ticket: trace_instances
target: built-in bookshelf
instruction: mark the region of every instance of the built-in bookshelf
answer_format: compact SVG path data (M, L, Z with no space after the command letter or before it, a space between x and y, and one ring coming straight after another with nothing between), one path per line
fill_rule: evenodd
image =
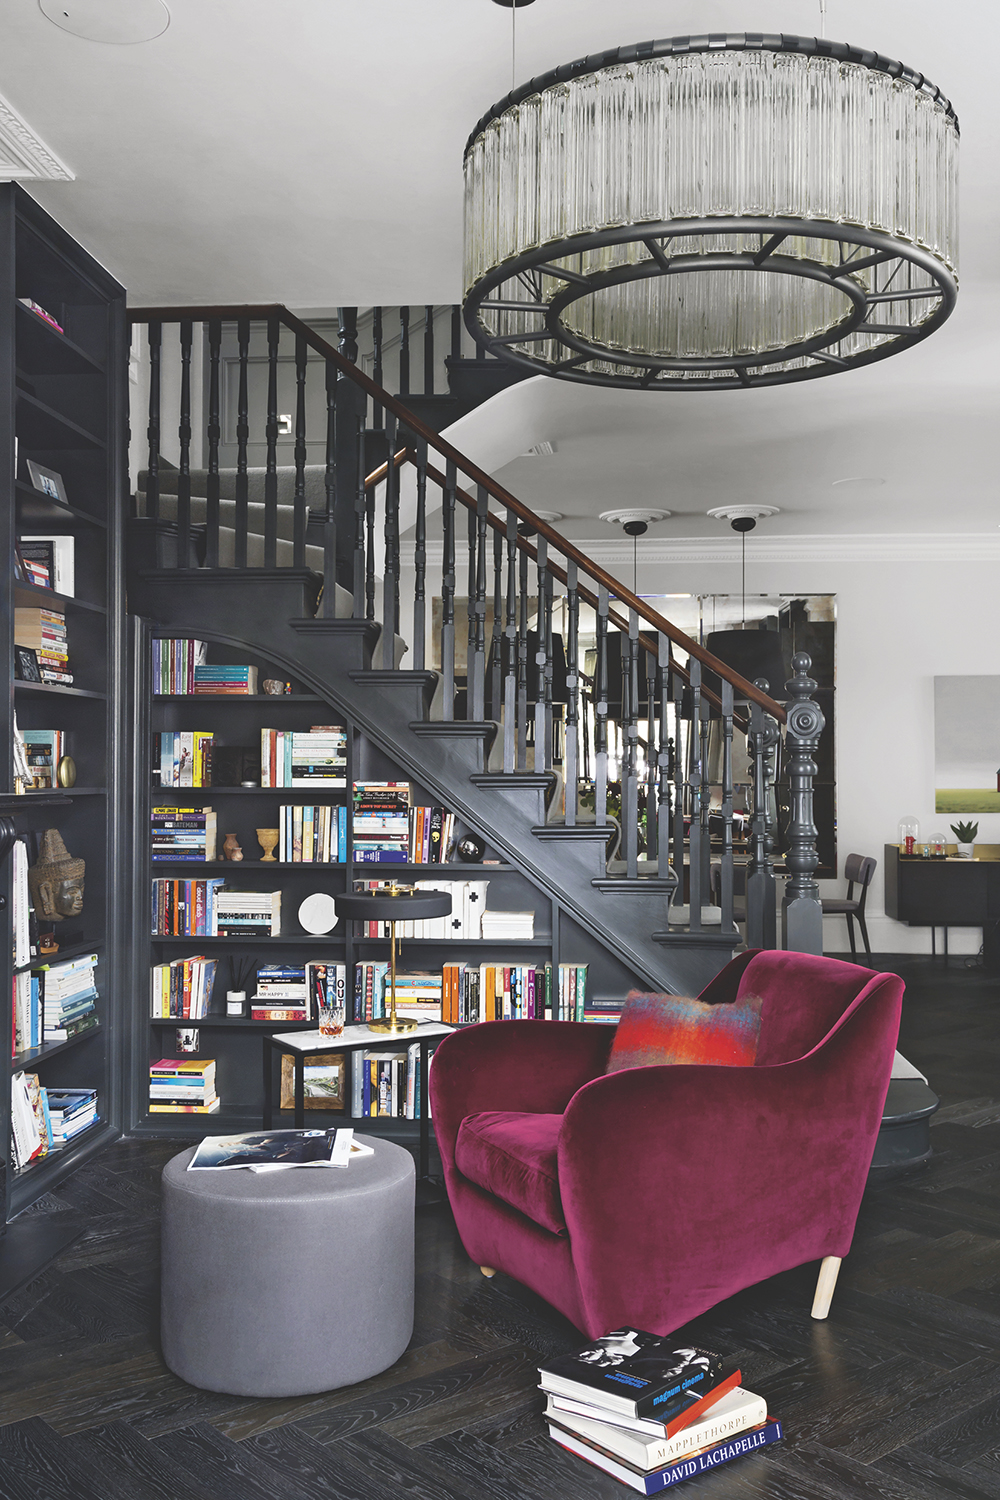
M0 459L8 480L1 521L6 565L0 577L9 690L3 699L7 750L0 793L5 831L2 874L6 933L0 965L0 1017L8 1062L0 1102L4 1171L2 1210L6 1224L114 1137L120 1127L121 883L130 831L123 821L121 748L123 466L127 380L125 291L15 184L0 185ZM94 1023L60 1040L15 1031L14 996L44 964L63 965L96 953ZM23 916L24 888L15 879L11 840L23 842L25 861L34 865L45 829L57 829L70 856L86 860L83 907L57 921L31 910L28 953L12 964L14 923ZM97 1118L59 1149L58 1142L16 1167L11 1132L11 1083L16 1074L29 1074L46 1091L77 1089L96 1092ZM39 932L53 931L59 951L39 953ZM32 747L27 778L22 753L25 742Z
M451 819L451 859L361 862L355 850L353 789L360 783L405 783L412 806L433 809L436 799L412 777L407 777L351 719L293 679L286 694L152 693L152 641L167 631L136 620L133 651L137 723L135 817L141 840L153 808L213 809L216 853L221 854L227 833L235 835L244 856L241 861L153 860L137 848L138 883L144 893L152 893L154 881L196 882L224 878L228 886L253 892L281 891L281 922L277 934L243 937L154 933L151 899L134 934L137 953L134 1032L149 1039L133 1070L133 1118L137 1131L191 1135L258 1126L263 1106L262 1033L314 1028L317 1022L269 1021L226 1015L226 993L234 986L232 965L344 964L350 1023L364 1020L354 1009L356 967L387 959L387 935L370 935L354 923L340 923L324 935L305 932L297 917L304 897L319 892L332 895L368 881L440 882L458 893L466 882L488 882L486 905L489 912L531 913L531 936L486 937L463 934L401 937L400 970L442 973L445 965L514 967L535 972L541 997L546 966L552 966L557 996L559 964L571 964L590 976L591 995L622 997L634 980L563 911L555 895L529 873L501 858L488 843L488 832ZM243 767L260 781L261 729L292 735L318 725L339 725L345 730L345 786L304 792L299 788L237 785L190 787L164 785L164 766L153 753L164 737L211 733L215 758L221 753L231 781L234 749L244 749ZM278 827L278 808L299 799L347 810L347 847L344 861L313 863L265 859L255 830ZM198 1032L200 1057L216 1061L215 1085L222 1105L210 1116L148 1114L148 1063L181 1055L176 1049L179 1030ZM195 1018L151 1016L148 978L154 966L201 954L217 963L208 1014ZM269 678L288 679L288 673L230 642L208 642L208 662L254 667L258 684ZM406 1118L364 1118L364 1129L415 1142L418 1124ZM464 832L478 833L486 842L481 862L469 862L453 857L456 843ZM386 1041L386 1048L405 1047L406 1038Z

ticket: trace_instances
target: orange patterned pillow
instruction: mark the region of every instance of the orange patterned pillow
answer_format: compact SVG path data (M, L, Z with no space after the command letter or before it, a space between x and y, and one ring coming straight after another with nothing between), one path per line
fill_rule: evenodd
M730 1003L711 1004L687 997L634 991L628 994L612 1047L607 1073L634 1067L674 1064L710 1064L730 1066L752 1066L756 1060L762 1000L745 995Z

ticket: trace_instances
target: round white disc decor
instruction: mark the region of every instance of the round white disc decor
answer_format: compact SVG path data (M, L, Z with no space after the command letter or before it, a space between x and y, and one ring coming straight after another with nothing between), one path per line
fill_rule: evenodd
M162 34L170 25L170 13L163 0L38 0L40 9L48 19L65 31L82 38L105 44L134 44L154 39Z
M337 924L338 920L333 897L325 893L318 892L310 895L303 900L298 909L298 919L305 932L315 935L323 935L329 933Z

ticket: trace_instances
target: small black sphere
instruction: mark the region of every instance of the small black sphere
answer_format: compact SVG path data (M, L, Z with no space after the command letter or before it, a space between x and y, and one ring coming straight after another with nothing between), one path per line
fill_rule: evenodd
M456 844L456 851L460 860L469 863L477 863L481 861L484 855L486 846L484 841L474 834L467 834Z

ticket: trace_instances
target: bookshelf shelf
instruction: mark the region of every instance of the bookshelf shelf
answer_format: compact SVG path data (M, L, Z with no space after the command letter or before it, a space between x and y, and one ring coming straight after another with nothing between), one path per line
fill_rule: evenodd
M27 526L61 524L69 531L79 524L106 529L108 524L105 519L73 506L65 505L22 480L17 480L15 485L18 525L23 531Z
M14 1056L10 1062L10 1073L33 1069L36 1065L41 1064L56 1056L73 1049L83 1043L99 1035L102 1027L98 1026L90 1028L63 1042L57 1043L44 1043L39 1047L25 1051Z
M175 869L189 871L197 870L211 872L220 872L251 869L271 870L288 872L345 871L346 867L343 862L291 862L252 860L243 860L238 862L228 861L208 861L162 860L152 862L155 870L166 870Z
M101 615L107 615L106 607L71 596L64 596L49 588L16 581L13 587L14 604L19 607L45 607L68 613L76 611L89 612Z
M44 955L32 959L30 963L13 969L12 973L20 973L39 968L46 964L59 963L93 952L100 952L102 948L102 942L98 940L92 943L79 942L59 950L56 954Z
M344 946L344 938L333 938L327 935L312 935L302 932L271 937L259 936L210 936L190 937L159 935L150 934L151 941L156 944L206 945L233 946L253 945L258 946Z
M18 408L18 432L23 445L43 452L61 450L102 449L106 446L103 440L25 390L19 388L16 393Z
M175 1018L150 1017L150 1024L155 1028L197 1027L214 1030L279 1031L315 1030L316 1023L312 1021L306 1022L289 1021L285 1022L252 1020L244 1017L230 1017L218 1015L209 1015L192 1020ZM332 1039L333 1045L338 1039Z
M345 788L325 787L308 788L294 787L265 788L261 787L235 787L217 786L190 788L172 786L168 787L161 787L154 784L152 790L153 796L202 796L206 797L233 796L279 797L301 802L306 799L318 795L346 797Z
M267 707L306 703L327 705L325 700L317 695L307 694L291 694L275 695L263 694L192 693L188 694L153 694L154 702L176 702L207 701L235 706L251 704L257 706L266 705Z
M59 331L18 301L15 305L17 347L20 364L29 376L39 373L54 374L104 375L106 366L96 360L65 334Z
M106 701L108 695L104 693L57 684L26 682L22 680L14 680L13 685L15 693L30 695L52 695Z
M457 950L471 949L479 952L484 950L533 949L550 949L552 945L551 937L542 936L534 939L471 939L453 938L437 939L399 938L398 942L405 950L411 947ZM351 940L357 946L378 945L385 948L388 942L386 938L355 937Z

